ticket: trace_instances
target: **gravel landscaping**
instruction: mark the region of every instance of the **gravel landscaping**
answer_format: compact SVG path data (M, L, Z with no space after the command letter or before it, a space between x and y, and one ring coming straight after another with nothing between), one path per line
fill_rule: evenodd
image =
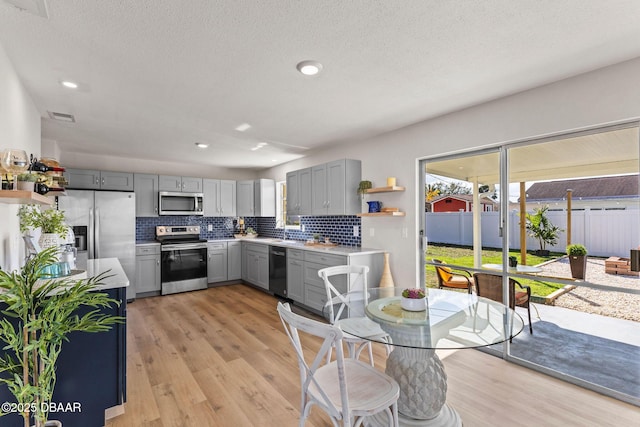
M590 258L587 263L586 280L592 283L618 288L622 291L612 291L589 288L576 283L576 288L558 297L555 301L555 305L584 312L636 321L640 321L640 294L624 293L625 289L640 290L640 277L610 274L605 273L605 260L601 258ZM568 258L564 257L548 264L539 265L544 270L541 275L545 275L571 278L569 262Z

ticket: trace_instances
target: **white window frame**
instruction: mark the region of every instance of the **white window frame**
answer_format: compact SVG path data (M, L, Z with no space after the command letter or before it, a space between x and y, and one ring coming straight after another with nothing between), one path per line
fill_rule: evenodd
M287 224L286 209L285 210L286 202L286 181L277 181L276 184L276 220L275 229L282 229L284 224L285 230L301 230L301 224Z

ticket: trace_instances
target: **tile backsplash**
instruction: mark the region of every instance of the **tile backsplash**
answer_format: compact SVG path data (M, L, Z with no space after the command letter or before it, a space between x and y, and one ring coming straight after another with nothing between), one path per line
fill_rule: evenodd
M356 216L310 216L300 218L301 225L305 225L305 231L293 230L287 230L286 237L293 240L304 240L312 238L314 234L320 234L323 238L328 237L332 242L347 246L361 246L361 219ZM201 239L215 239L232 238L234 233L234 223L235 217L171 216L163 216L161 217L136 217L136 240L141 241L155 240L155 227L159 225L177 226L188 225L201 225ZM259 235L264 237L283 238L282 230L275 227L276 221L274 217L245 217L245 227L253 227ZM358 236L353 235L354 226L358 227ZM208 225L212 225L212 231L207 231Z

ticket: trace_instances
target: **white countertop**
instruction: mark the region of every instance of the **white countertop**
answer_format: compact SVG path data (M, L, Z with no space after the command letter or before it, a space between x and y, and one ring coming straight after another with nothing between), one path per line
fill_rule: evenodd
M108 275L109 276L101 281L101 285L96 288L102 290L129 286L129 281L118 259L116 258L101 258L99 259L91 259L87 261L87 277L93 277L109 270Z
M249 243L254 243L284 247L323 253L329 253L339 255L360 255L380 253L384 253L386 251L380 249L349 246L307 246L304 241L289 240L285 241L278 238L259 238L241 239L232 238L228 239L217 239L209 240L209 242L234 241L241 241Z

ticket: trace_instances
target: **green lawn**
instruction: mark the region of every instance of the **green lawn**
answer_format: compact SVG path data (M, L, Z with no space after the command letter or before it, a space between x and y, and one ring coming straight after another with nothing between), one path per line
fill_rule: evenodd
M473 248L467 247L443 246L430 244L428 247L426 258L429 262L433 258L439 259L447 263L463 266L473 267ZM521 284L531 286L532 295L543 297L548 295L564 286L564 285L557 283L525 279L517 279ZM492 263L497 264L502 264L502 251L497 249L482 249L482 264ZM531 252L527 252L527 260L526 265L533 266L564 255L565 254L551 253L549 257L540 257ZM437 287L437 280L434 267L428 264L425 270L427 287ZM519 263L520 261L520 250L510 251L509 255L517 257Z

